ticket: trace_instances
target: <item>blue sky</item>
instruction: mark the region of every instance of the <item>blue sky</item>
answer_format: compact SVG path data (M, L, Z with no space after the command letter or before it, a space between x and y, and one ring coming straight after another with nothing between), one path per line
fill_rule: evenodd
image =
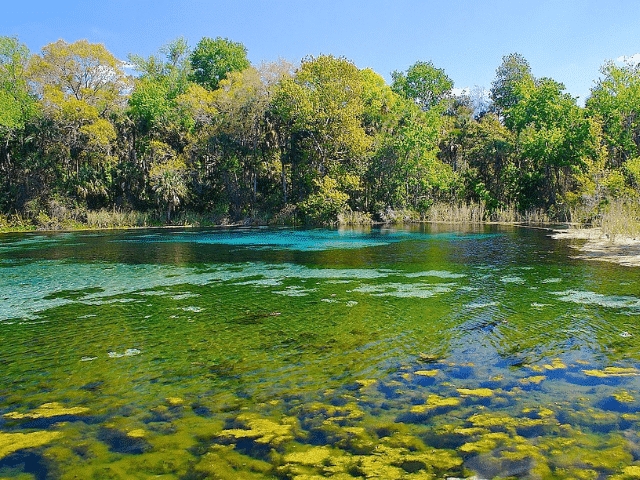
M390 71L405 70L417 60L430 60L448 74L458 88L479 86L489 88L503 56L512 52L521 53L530 63L535 77L548 76L564 83L568 92L585 100L604 62L640 53L640 2L636 0L551 0L521 1L515 0L477 1L467 0L434 1L380 0L355 1L345 0L301 1L195 0L172 1L160 0L119 0L87 1L59 0L55 1L8 1L0 18L0 35L15 35L34 52L60 38L70 42L81 39L102 43L116 56L124 60L129 53L149 55L179 36L184 36L192 47L203 37L224 37L241 42L247 47L250 61L255 64L280 58L296 63L307 55L331 54L348 58L361 68L371 68L390 82Z

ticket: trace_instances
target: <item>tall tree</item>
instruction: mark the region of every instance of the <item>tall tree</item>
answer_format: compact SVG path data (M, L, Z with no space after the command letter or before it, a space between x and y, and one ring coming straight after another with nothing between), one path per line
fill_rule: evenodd
M61 39L42 48L42 54L33 56L31 66L31 73L40 94L46 104L48 100L47 95L52 91L58 91L66 101L72 99L83 102L96 110L100 116L105 117L108 113L124 106L126 100L125 93L130 87L130 83L123 69L123 62L114 57L102 44L93 44L84 39L70 44Z
M419 61L414 64L405 72L396 71L392 72L392 89L397 93L408 99L412 100L424 110L428 110L437 105L451 94L451 90L453 87L453 81L448 77L443 69L435 67L431 61L426 62Z
M356 168L356 164L363 160L369 150L371 139L363 128L362 115L364 111L362 77L358 69L348 60L331 56L307 57L293 78L284 78L274 99L274 112L286 130L289 141L287 152L288 163L292 165L294 178L300 201L318 188L314 178L336 174L340 170Z
M30 55L28 48L15 37L0 36L0 190L0 207L5 206L15 207L19 196L16 190L16 186L25 181L24 175L20 175L22 165L17 165L16 161L23 164L26 153L25 146L27 136L27 127L36 117L39 110L36 97L32 93L29 85L28 66Z
M191 79L197 83L211 90L218 88L219 82L226 78L229 73L235 71L241 71L249 67L250 63L247 58L247 48L241 43L232 41L226 38L217 37L216 39L205 37L200 40L191 54L190 59L192 70Z
M520 53L512 53L503 57L502 62L496 71L496 77L491 86L490 95L495 111L501 115L507 110L515 105L520 99L516 86L523 81L533 80L529 63Z
M640 157L640 65L627 64L619 67L614 62L607 62L601 69L602 76L598 81L586 103L587 108L591 115L599 117L602 121L604 133L611 161L614 166L619 167L629 160Z
M0 137L3 142L3 159L10 163L10 157L9 142L14 139L15 134L23 130L29 120L33 118L37 111L36 97L30 93L28 71L27 72L30 55L28 48L15 37L0 36Z
M129 55L129 60L140 74L136 79L134 88L128 102L130 115L136 123L140 133L158 136L165 140L171 140L167 137L175 136L176 125L181 125L189 121L179 114L176 98L186 92L190 84L188 79L191 69L189 58L190 51L185 38L179 37L167 45L163 46L158 53L145 58L138 55Z
M576 105L576 100L564 91L564 85L551 79L544 78L536 82L528 78L515 85L514 93L520 100L506 112L507 125L517 133L520 150L522 157L531 162L528 170L523 177L529 176L532 182L528 190L528 197L525 203L550 205L562 200L569 186L571 173L586 167L586 159L594 155L597 141L592 134L591 122L586 117L585 112ZM536 191L535 183L541 189Z
M123 70L123 62L118 60L101 44L92 44L85 40L70 43L60 40L42 48L41 54L32 56L30 67L32 78L40 96L44 114L49 123L47 130L51 138L45 148L44 154L56 159L59 170L65 183L81 197L86 197L88 192L94 192L103 198L108 188L103 184L96 186L95 175L80 175L82 169L97 169L107 181L107 170L112 162L113 144L117 134L112 121L115 115L120 114L126 103L126 93L130 87L130 82ZM83 183L83 178L92 178L89 184Z

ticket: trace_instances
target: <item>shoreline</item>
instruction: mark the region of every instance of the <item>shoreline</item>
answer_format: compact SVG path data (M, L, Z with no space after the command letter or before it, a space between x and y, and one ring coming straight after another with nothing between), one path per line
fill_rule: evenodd
M569 242L569 247L579 253L570 258L583 260L607 262L629 267L640 267L640 239L629 235L611 235L604 233L600 227L580 228L570 227L562 230L556 225L527 225L520 222L483 222L479 224L492 225L507 225L525 228L542 229L551 232L547 235L554 240L564 240ZM97 227L83 226L76 228L46 229L32 228L16 228L0 229L0 236L15 233L58 233L121 230L154 229L209 228L231 228L251 226L264 226L256 224L249 225L245 222L240 222L205 225L186 225L174 224L135 226L113 226ZM394 225L399 225L395 222L373 222L367 226ZM411 222L416 223L456 224L460 222ZM346 224L345 226L357 226Z
M640 267L640 239L629 235L610 235L603 232L601 228L596 227L592 228L571 228L564 230L553 229L549 236L554 239L571 241L570 247L580 253L572 257L576 259L607 262L629 267Z

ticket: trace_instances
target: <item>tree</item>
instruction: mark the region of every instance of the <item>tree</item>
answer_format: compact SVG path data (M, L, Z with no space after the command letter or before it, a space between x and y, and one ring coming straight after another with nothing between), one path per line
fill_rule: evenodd
M401 107L401 113L394 123L392 129L380 138L366 176L371 192L372 208L378 212L387 208L402 208L409 207L425 210L436 200L446 199L457 178L456 174L449 165L443 163L437 157L440 132L443 125L443 116L435 109L425 112L411 101L406 100Z
M294 76L283 79L273 101L273 114L277 116L287 138L286 161L292 168L292 179L300 203L317 191L320 185L330 185L331 182L318 182L317 180L327 175L332 176L342 188L353 189L353 176L370 151L372 140L363 127L363 114L364 110L362 77L359 70L348 60L331 56L307 57Z
M30 67L31 77L41 100L48 137L47 143L43 145L43 155L53 157L65 186L84 199L93 192L104 198L108 185L84 184L83 178L102 177L105 181L109 176L107 171L114 163L113 148L117 133L112 121L123 111L130 82L123 70L123 62L117 59L101 44L92 44L84 40L70 43L60 40L42 48L41 54L32 56ZM100 175L80 175L81 169L85 172L93 167Z
M627 64L623 66L618 66L611 62L607 62L601 69L602 77L598 81L586 103L587 109L591 115L599 117L602 122L604 136L609 152L610 160L614 166L619 167L628 161L640 157L640 65Z
M32 93L29 85L28 66L30 55L28 48L15 37L0 36L0 205L15 206L19 196L16 190L18 185L25 183L25 176L21 175L29 137L27 129L29 125L33 123L39 112L39 108L36 97Z
M576 100L564 91L564 85L551 79L544 78L536 82L530 79L526 79L516 84L513 90L519 101L505 112L507 124L518 136L518 143L522 157L530 162L529 173L534 177L529 177L533 182L528 190L528 198L523 201L529 204L540 204L541 200L549 206L563 198L569 186L570 175L586 167L586 159L594 156L597 143L597 139L593 137L590 121L586 117L585 112L576 105Z
M185 177L186 169L184 162L179 159L171 159L171 160L154 165L150 172L150 183L155 196L158 203L165 206L167 214L167 221L170 222L172 213L177 206L187 197L188 191Z
M191 71L189 60L189 48L184 38L179 37L161 48L159 54L152 55L146 58L136 55L129 55L129 59L140 74L136 81L128 102L128 112L142 135L151 135L166 141L180 141L180 130L190 126L190 120L181 114L175 99L188 90L190 83L188 79Z
M28 48L15 37L0 36L0 133L8 134L17 129L23 128L26 124L36 113L36 98L31 94L28 83L28 65L30 54Z
M514 106L520 100L516 87L520 82L533 80L529 63L520 53L512 53L503 57L502 63L496 71L496 77L491 86L490 92L490 96L493 103L494 110L501 115L506 111Z
M413 101L425 111L430 109L437 105L451 94L451 90L453 87L453 82L446 74L443 69L435 67L431 61L426 62L418 61L407 70L406 73L397 71L392 72L392 89L397 93L404 97Z
M39 94L46 105L49 100L46 93L53 91L61 93L64 100L74 99L85 103L96 110L103 119L107 114L123 107L126 101L125 93L130 87L130 83L123 69L123 62L117 59L101 44L92 44L85 40L81 40L70 44L62 40L43 47L41 55L33 55L31 65L31 74L36 83Z
M191 79L195 82L211 90L217 89L220 81L226 78L230 72L241 71L249 67L250 64L247 58L247 52L246 48L242 43L229 41L229 39L218 37L215 40L204 36L196 46L190 56L190 60L192 69Z
M4 153L2 157L8 164L11 162L9 144L17 132L22 131L30 120L37 114L36 98L29 90L28 65L30 54L28 48L15 37L0 36L0 137L3 141L3 149Z
M489 113L476 122L471 122L466 131L466 142L464 154L470 170L465 174L468 192L475 201L482 200L490 211L514 205L518 201L519 187L519 179L527 175L519 169L515 156L516 144L516 136L501 123L495 114Z

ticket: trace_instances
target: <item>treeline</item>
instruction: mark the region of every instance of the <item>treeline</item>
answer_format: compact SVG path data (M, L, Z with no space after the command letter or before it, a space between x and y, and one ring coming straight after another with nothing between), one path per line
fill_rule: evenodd
M54 217L72 216L79 223L93 210L154 211L167 222L188 211L216 219L318 223L330 223L342 219L385 219L394 211L428 212L434 205L480 205L487 221L507 212L543 211L556 220L584 221L599 216L611 200L636 201L640 190L640 67L606 63L583 108L554 79L534 77L527 61L519 54L506 55L498 68L487 99L480 93L453 96L453 81L431 62L418 61L407 70L393 72L391 85L371 69L359 69L349 60L328 55L304 58L297 68L284 61L252 67L243 44L220 38L204 38L192 49L182 37L148 58L131 54L127 61L136 73L127 76L124 65L101 44L54 42L33 55L16 37L0 37L0 221L16 218L43 226Z

